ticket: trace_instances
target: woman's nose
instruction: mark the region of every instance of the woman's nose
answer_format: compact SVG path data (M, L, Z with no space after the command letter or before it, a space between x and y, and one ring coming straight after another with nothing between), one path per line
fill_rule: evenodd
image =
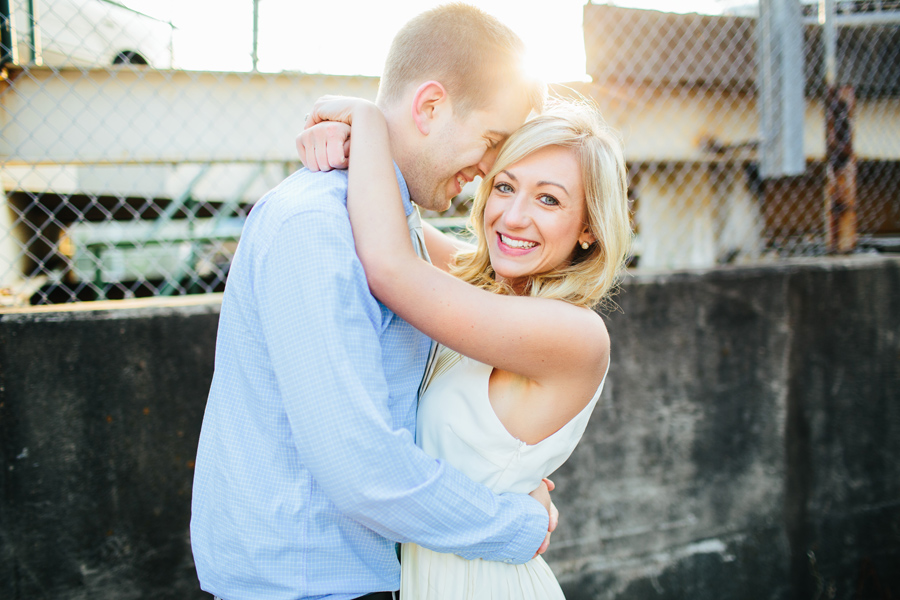
M527 205L523 197L519 194L508 205L504 213L504 222L508 228L524 228L528 223Z

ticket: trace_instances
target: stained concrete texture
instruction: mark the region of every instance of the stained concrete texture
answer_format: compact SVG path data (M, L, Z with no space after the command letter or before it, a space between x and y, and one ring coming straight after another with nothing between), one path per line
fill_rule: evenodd
M575 454L555 475L562 521L548 556L570 600L592 599L741 598L755 599L886 598L900 594L900 367L900 260L887 258L863 257L782 264L766 268L739 268L634 277L617 299L622 311L607 315L613 348L608 387Z
M614 348L605 393L575 454L554 476L562 519L547 556L570 600L758 599L881 599L900 595L900 318L900 259L885 256L807 261L762 268L735 268L631 277L617 300L622 310L606 315ZM0 599L210 598L198 589L189 547L188 528L193 459L213 364L218 298L195 298L174 302L91 304L87 309L57 308L0 314Z
M88 311L44 312L0 315L0 451L2 458L0 517L0 597L9 600L79 600L201 597L191 555L188 530L193 461L206 397L212 374L218 306L207 301L200 305L154 306L150 308L101 308L129 303L105 303Z

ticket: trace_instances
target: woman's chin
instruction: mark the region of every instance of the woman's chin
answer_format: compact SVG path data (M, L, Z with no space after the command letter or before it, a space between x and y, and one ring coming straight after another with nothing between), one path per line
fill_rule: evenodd
M505 283L515 290L519 291L524 288L527 283L529 275L517 272L515 273L507 271L501 268L500 270L494 269L495 274L495 278L498 282Z

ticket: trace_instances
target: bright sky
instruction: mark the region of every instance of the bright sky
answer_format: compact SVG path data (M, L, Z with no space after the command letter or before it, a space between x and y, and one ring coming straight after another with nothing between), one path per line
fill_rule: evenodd
M417 14L447 0L337 0L312 2L305 0L259 0L259 70L274 72L285 70L346 75L379 75L393 35L404 23ZM253 0L118 0L130 7L155 17L171 21L177 27L174 44L176 67L193 70L249 70L251 66ZM574 81L584 79L585 63L582 29L582 10L585 0L547 0L525 4L516 0L467 0L503 21L520 35L531 52L533 68L547 81ZM720 13L724 5L734 4L736 0L617 0L609 4L677 12Z

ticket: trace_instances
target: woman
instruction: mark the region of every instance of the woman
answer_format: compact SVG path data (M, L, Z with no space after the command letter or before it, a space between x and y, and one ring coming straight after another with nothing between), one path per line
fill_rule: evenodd
M349 172L348 207L357 250L373 294L390 309L441 344L436 364L419 403L417 442L428 453L444 460L497 492L528 493L568 458L581 436L602 389L609 362L610 343L604 322L591 308L608 297L624 264L630 241L625 164L621 146L592 107L560 102L524 125L505 143L491 171L486 174L474 200L470 222L478 245L461 248L457 241L430 232L425 241L434 266L418 258L410 242L382 114L374 105L362 100L334 98L318 102L310 122L333 120L353 125L352 165ZM556 580L541 556L519 566L442 554L412 544L403 544L401 595L405 600L475 598L564 598Z

